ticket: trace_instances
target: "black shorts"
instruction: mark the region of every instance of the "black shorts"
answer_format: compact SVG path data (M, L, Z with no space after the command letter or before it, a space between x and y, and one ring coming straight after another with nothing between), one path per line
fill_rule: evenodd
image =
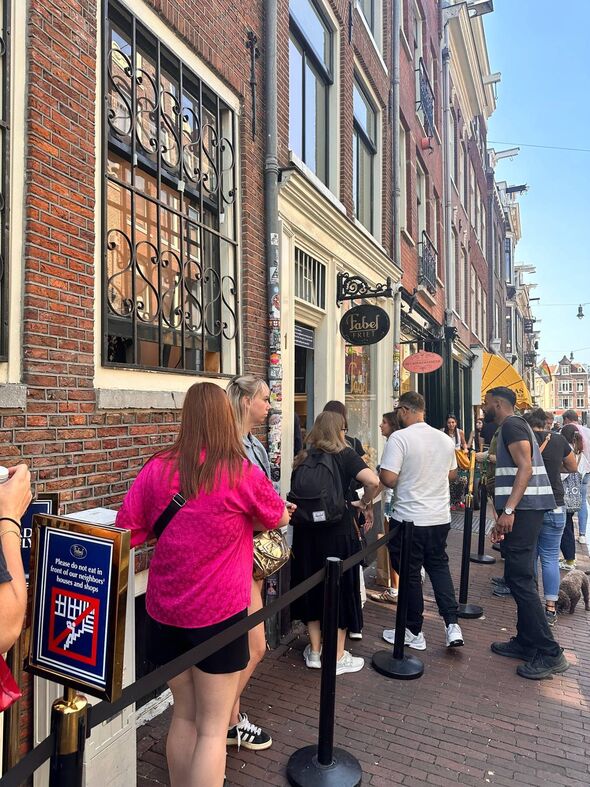
M147 639L146 653L148 660L158 667L165 664L228 628L233 624L247 616L247 609L244 610L221 622L201 628L182 628L159 623L147 615L146 635ZM211 674L226 674L244 670L249 660L248 632L246 632L214 653L194 665L202 671Z

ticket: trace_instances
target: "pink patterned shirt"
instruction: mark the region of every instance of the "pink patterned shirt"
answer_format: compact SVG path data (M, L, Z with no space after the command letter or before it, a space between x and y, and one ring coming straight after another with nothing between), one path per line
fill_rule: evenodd
M257 520L266 530L275 528L284 512L284 503L262 471L244 459L243 474L233 488L229 487L227 475L223 474L219 485L209 494L202 493L191 499L172 519L157 542L150 567L146 595L146 608L149 615L158 622L182 628L200 628L220 622L238 613L249 605L250 599L253 562L253 523ZM154 524L179 488L178 472L169 483L169 465L163 457L155 457L144 466L129 490L117 515L116 526L131 529L131 546L137 546L152 537Z

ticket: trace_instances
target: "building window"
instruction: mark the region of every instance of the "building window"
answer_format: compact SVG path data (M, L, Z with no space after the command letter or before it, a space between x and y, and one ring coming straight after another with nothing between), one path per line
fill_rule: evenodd
M507 283L512 283L513 279L512 251L512 241L510 237L506 237L504 241L505 269L505 279Z
M237 265L235 116L228 106L133 16L113 2L108 4L104 82L106 109L104 121L105 160L103 322L103 363L110 365L194 373L233 374L237 371L238 344Z
M486 234L487 230L486 207L486 201L480 192L481 213L480 234L480 245L485 254L486 248Z
M375 176L375 162L377 151L377 113L366 93L355 78L353 89L353 195L355 216L370 232L374 232Z
M321 309L325 309L325 296L326 266L321 262L299 248L295 247L295 297L302 299L311 305Z
M567 365L562 365L560 368L560 375L564 375L566 376L570 374L570 367Z
M505 342L506 348L506 353L513 353L513 314L512 307L507 307L506 316L506 338Z
M476 213L476 203L477 199L476 194L476 179L474 167L472 163L470 163L469 170L469 216L472 228L476 228L477 224Z
M451 129L450 127L451 143L450 163L451 165L451 177L455 185L458 185L459 181L458 180L459 166L458 155L459 157L457 140L458 130L458 125L455 111L451 109Z
M417 224L416 241L419 242L422 237L422 233L426 231L426 206L427 202L426 191L426 177L421 165L417 162L416 167L416 208Z
M465 321L465 309L464 296L465 288L467 283L465 274L463 254L463 250L461 249L459 254L455 253L455 263L456 267L455 280L456 291L455 295L456 309L457 314ZM454 235L452 236L452 243L456 243Z
M329 87L333 84L332 61L332 30L312 0L290 0L289 83L289 140L291 150L328 186Z
M407 228L407 201L408 197L407 184L407 134L403 126L400 123L399 134L399 158L398 162L399 172L400 197L399 204L399 220L400 228Z
M375 35L376 11L376 0L358 0L358 4L357 6L363 15L372 34Z
M9 326L8 289L8 243L9 235L8 220L9 188L9 128L10 120L9 116L10 54L9 49L10 43L8 15L10 4L9 0L0 0L0 22L1 26L0 35L0 141L0 360L6 360L8 355L8 330Z
M469 321L473 333L477 334L477 315L476 276L475 269L471 266L470 275L470 314Z
M569 393L573 391L573 386L571 381L560 381L559 385L559 389L560 393Z
M586 406L585 399L582 397L577 397L576 402L576 407L580 408L584 408Z

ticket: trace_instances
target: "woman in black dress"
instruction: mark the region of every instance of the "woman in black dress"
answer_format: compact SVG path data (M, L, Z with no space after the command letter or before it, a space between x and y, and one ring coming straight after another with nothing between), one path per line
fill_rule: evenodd
M326 558L330 556L346 559L358 551L358 541L354 533L350 511L347 506L341 519L333 522L318 522L308 526L297 519L297 511L292 519L293 531L293 543L291 565L291 586L294 587L325 566ZM321 412L307 438L307 449L300 453L294 463L294 474L310 453L318 452L332 454L340 474L342 490L347 491L354 478L363 486L363 494L358 503L351 504L363 510L369 507L379 488L378 478L367 466L354 450L345 443L345 420L340 414L332 412ZM362 628L362 612L360 590L359 572L353 569L344 573L341 581L338 626L337 674L359 671L364 665L364 660L352 656L344 647L347 629L359 632ZM304 659L309 668L321 668L321 635L324 589L321 583L294 602L291 608L293 618L302 620L308 627L310 643L304 650Z

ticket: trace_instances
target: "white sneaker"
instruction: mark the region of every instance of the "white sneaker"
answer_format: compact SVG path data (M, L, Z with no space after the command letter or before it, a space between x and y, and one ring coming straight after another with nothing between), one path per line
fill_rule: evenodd
M576 562L569 563L562 559L561 561L560 559L559 566L560 570L569 571L576 569Z
M405 639L404 644L416 650L426 650L426 641L422 631L417 635L412 634L410 630L406 628L405 633ZM395 641L395 629L384 630L382 634L384 640L393 645Z
M580 535L578 539L578 543L582 544L586 544L587 542L586 536L584 535Z
M309 643L305 648L303 652L303 656L307 667L315 669L321 669L321 654L317 652L311 651L311 646Z
M360 657L355 657L345 650L341 658L336 662L336 675L347 673L352 673L360 671L364 666L364 659Z
M464 645L463 635L460 626L456 623L452 623L445 627L446 635L446 644L447 648L455 647L459 647Z
M421 567L420 572L422 585L425 582L426 574L424 567Z
M348 637L352 640L362 640L363 637L362 632L353 632L349 631L348 633Z

